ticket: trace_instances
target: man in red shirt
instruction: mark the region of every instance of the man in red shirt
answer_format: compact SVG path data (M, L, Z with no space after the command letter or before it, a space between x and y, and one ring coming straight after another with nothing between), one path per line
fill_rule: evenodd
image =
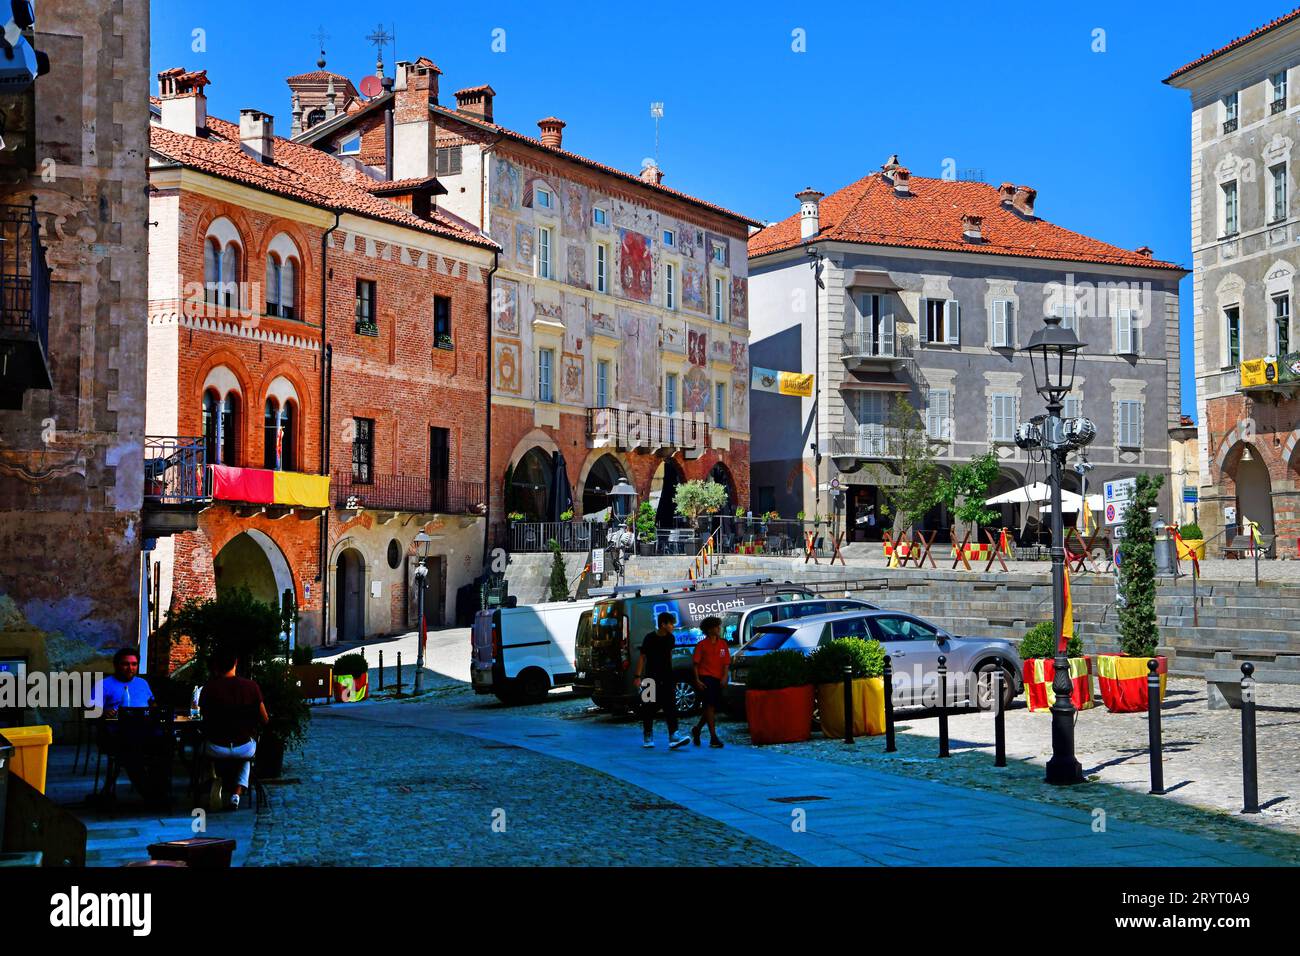
M228 809L237 809L250 778L250 764L256 753L255 734L260 726L268 723L269 718L260 689L254 681L236 676L237 657L232 651L221 649L213 655L211 668L214 675L203 687L200 697L203 735L206 741L206 752L216 765L236 768L236 772L222 780Z
M721 705L723 690L728 680L731 655L726 643L722 636L722 620L717 617L708 617L701 622L700 626L705 636L696 646L693 655L693 665L696 687L700 693L703 707L701 719L693 728L691 734L695 746L699 746L703 727L707 724L710 735L710 747L719 748L724 746L716 731L716 710Z

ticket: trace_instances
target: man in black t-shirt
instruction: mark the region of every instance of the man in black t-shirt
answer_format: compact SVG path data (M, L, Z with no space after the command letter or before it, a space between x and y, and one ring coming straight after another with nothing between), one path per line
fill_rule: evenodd
M269 718L260 689L254 681L236 676L237 655L226 649L220 649L213 655L212 670L215 675L204 686L200 695L200 709L207 754L216 765L235 769L222 780L228 809L238 808L241 798L249 783L250 764L256 753L255 735L259 727L268 723Z
M634 684L638 687L643 728L643 748L654 748L653 733L654 717L659 710L663 711L669 735L669 749L676 749L690 742L690 737L679 732L675 695L675 681L672 668L672 654L675 644L674 627L676 620L673 614L664 611L657 617L657 629L647 634L641 644Z

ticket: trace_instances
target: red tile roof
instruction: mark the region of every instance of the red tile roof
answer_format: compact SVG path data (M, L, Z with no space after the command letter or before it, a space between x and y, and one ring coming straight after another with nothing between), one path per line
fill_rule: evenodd
M315 70L292 76L286 78L286 82L305 81L317 81L326 82L331 78L337 81L341 81L350 87L353 86L352 81L344 75L325 70Z
M825 197L819 205L820 232L807 242L829 240L855 243L1025 257L1178 270L1182 267L1090 238L1034 217L1025 217L1002 203L997 189L986 183L910 177L910 196L897 196L893 185L878 171ZM751 235L748 246L750 259L805 244L801 238L798 212ZM963 237L962 215L982 216L982 240L972 241Z
M1231 41L1227 44L1188 63L1171 73L1163 82L1167 83L1183 74L1192 70L1207 62L1241 46L1259 36L1295 19L1300 16L1300 7L1288 13L1283 15L1257 28L1246 34Z
M177 133L152 122L150 129L151 149L158 155L195 170L332 211L347 212L490 249L499 248L492 240L437 211L432 219L420 218L392 203L371 194L370 190L379 184L319 150L278 137L274 139L272 164L261 163L241 149L238 125L209 116L207 136L190 136Z

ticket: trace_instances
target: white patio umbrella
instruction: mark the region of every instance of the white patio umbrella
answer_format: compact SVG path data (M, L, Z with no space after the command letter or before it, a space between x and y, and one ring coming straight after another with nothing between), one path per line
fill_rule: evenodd
M1077 513L1083 499L1075 493L1063 490L1062 512L1070 512ZM1088 510L1099 513L1103 507L1103 496L1099 494L1089 494L1086 499ZM1052 509L1050 503L1042 505L1041 512L1050 513Z

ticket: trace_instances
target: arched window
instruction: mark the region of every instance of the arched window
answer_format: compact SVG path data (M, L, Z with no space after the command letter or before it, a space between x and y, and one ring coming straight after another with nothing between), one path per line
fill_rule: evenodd
M315 108L308 113L307 120L307 128L310 128L324 121L326 116L324 108Z
M205 299L209 304L219 304L220 272L220 249L218 241L215 237L210 237L205 240L204 247L204 269Z
M293 319L299 316L296 299L297 287L298 259L296 247L286 234L281 233L274 238L269 246L266 263L266 315Z
M286 471L296 471L295 445L296 437L296 424L295 403L291 401L285 401L280 413L280 438L281 444L280 469Z
M275 398L268 398L265 406L264 417L264 467L271 470L288 471L295 471L294 443L295 439L294 430L295 422L294 405L292 401L287 401L281 406Z
M222 402L218 425L218 431L220 459L218 463L226 465L238 465L238 427L239 395L232 391L227 394Z
M228 308L237 307L239 303L238 279L239 275L239 248L233 243L228 243L222 251L221 258L221 267L219 281L219 304Z
M202 426L205 443L205 460L207 464L214 464L219 463L219 440L218 436L219 422L218 408L220 404L220 398L216 391L209 389L204 392L202 408Z

